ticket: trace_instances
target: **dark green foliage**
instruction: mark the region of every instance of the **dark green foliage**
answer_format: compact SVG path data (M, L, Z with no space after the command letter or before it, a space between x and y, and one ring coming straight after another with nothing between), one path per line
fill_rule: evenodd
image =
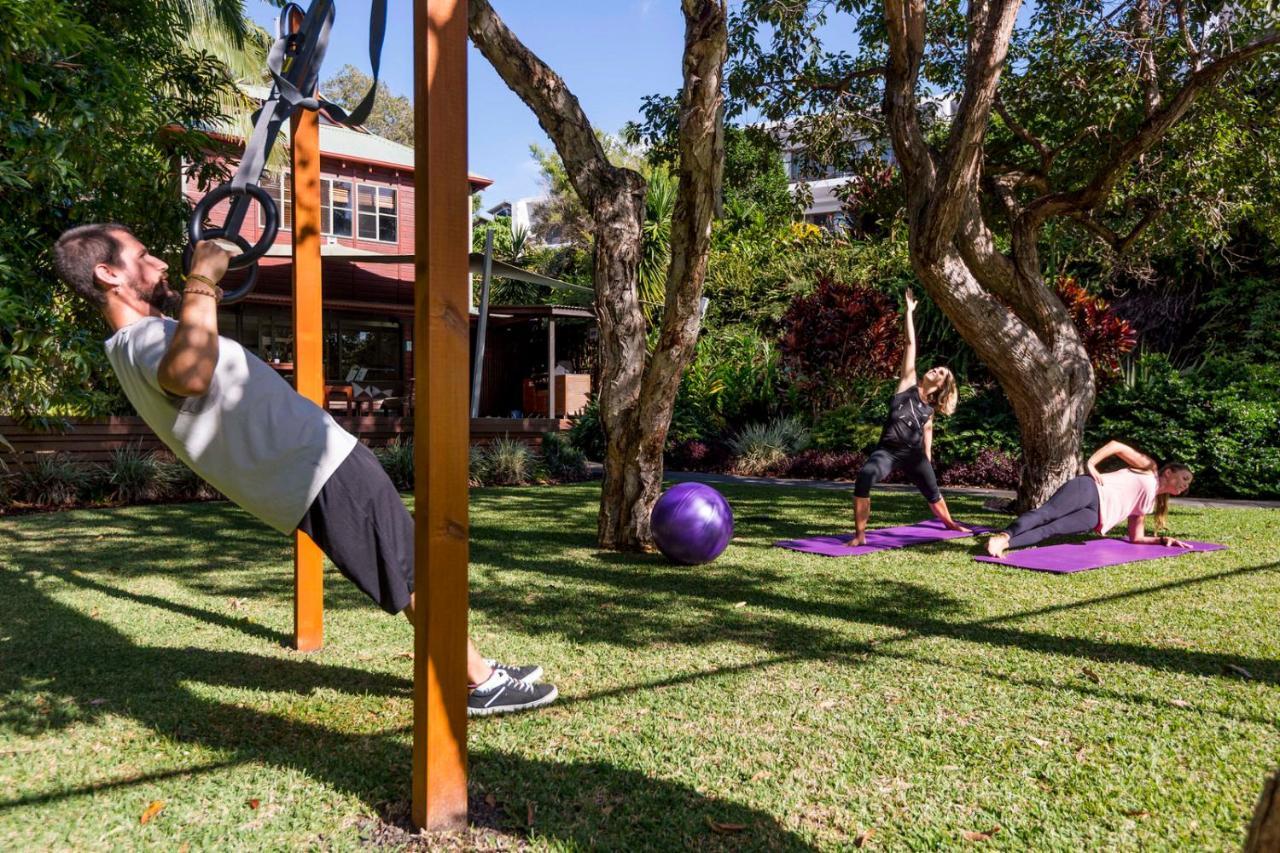
M395 435L384 447L374 448L373 452L398 490L406 491L413 489L415 480L414 457L414 446L412 437L404 438Z
M1020 453L1020 440L1016 420L1006 398L998 386L994 382L981 386L960 385L960 401L953 416L935 418L933 445L933 457L942 465L972 462L985 450L990 449L1016 454Z
M866 383L867 391L862 395L869 401L865 404L852 404L838 407L822 413L816 418L812 433L815 448L822 450L847 450L867 453L878 443L887 409L887 396L892 390L888 382Z
M225 68L207 54L194 54L184 45L179 2L119 0L0 0L0 207L5 213L0 219L0 412L33 424L75 413L110 413L121 408L119 391L102 354L103 325L96 312L57 282L51 264L51 247L60 232L73 225L96 221L118 221L130 226L157 253L174 258L180 245L188 207L176 189L176 163L194 163L199 177L206 181L221 174L221 167L208 161L203 152L217 147L207 134L189 128L211 125L219 115L218 99L231 85Z
M174 487L172 468L161 458L154 453L142 451L138 445L117 449L104 467L103 478L107 499L113 502L126 503L151 502L170 496Z
M598 400L593 396L581 413L572 417L572 422L569 433L569 440L572 445L583 452L588 459L596 461L603 461L607 453L607 446L600 417Z
M1273 365L1249 365L1219 360L1209 362L1195 372L1181 373L1162 355L1146 354L1136 364L1123 381L1102 393L1086 437L1091 447L1113 438L1132 444L1161 461L1181 461L1191 466L1196 476L1192 489L1193 494L1280 497L1280 369Z
M545 433L542 438L541 451L543 465L549 478L557 482L574 482L586 479L588 475L585 454L571 444L568 438L558 433Z
M77 505L100 481L101 469L77 462L64 453L43 455L33 464L15 471L11 493L14 501L38 507L51 508L63 508Z

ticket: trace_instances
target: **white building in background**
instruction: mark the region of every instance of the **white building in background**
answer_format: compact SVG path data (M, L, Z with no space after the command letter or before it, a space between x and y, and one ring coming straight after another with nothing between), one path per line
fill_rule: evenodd
M509 217L513 233L522 230L526 231L532 244L549 248L558 248L570 244L562 238L559 228L535 227L540 221L540 208L549 202L548 196L533 196L513 200L504 200L486 210L493 217Z
M778 139L792 195L799 195L807 184L810 199L801 215L804 221L832 231L842 231L848 226L848 220L837 191L856 173L846 167L828 163L816 162L807 157L803 146L790 140L787 123L770 123L765 127ZM928 98L922 102L922 109L934 121L949 121L954 115L959 102L955 97ZM894 162L891 151L886 156L886 164Z

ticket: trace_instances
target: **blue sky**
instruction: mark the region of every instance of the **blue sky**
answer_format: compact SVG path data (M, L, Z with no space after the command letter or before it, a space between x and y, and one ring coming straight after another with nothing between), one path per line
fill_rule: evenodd
M679 89L683 23L678 0L493 0L493 6L519 38L565 79L595 126L616 133L627 121L638 117L642 96L653 93L673 94ZM550 142L527 107L504 84L482 56L469 45L469 169L496 181L484 194L485 205L541 193L536 166L528 153L531 142L550 147ZM337 19L322 73L322 80L349 63L369 73L367 43L369 0L335 0ZM391 0L381 75L395 94L412 94L412 45L411 4L406 0ZM264 0L247 0L246 11L270 31L278 11Z

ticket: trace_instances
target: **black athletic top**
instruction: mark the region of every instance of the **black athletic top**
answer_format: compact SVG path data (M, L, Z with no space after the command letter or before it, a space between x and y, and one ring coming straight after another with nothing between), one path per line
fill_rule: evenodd
M921 400L916 385L892 396L889 406L889 415L884 426L880 440L880 445L888 449L907 449L922 448L925 425L933 415L935 409Z

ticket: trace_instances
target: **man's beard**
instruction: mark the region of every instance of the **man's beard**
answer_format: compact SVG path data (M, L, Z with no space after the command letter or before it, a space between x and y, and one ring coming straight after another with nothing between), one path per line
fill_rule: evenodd
M160 281L153 287L148 302L167 316L175 317L182 303L182 296L168 287L166 282Z

